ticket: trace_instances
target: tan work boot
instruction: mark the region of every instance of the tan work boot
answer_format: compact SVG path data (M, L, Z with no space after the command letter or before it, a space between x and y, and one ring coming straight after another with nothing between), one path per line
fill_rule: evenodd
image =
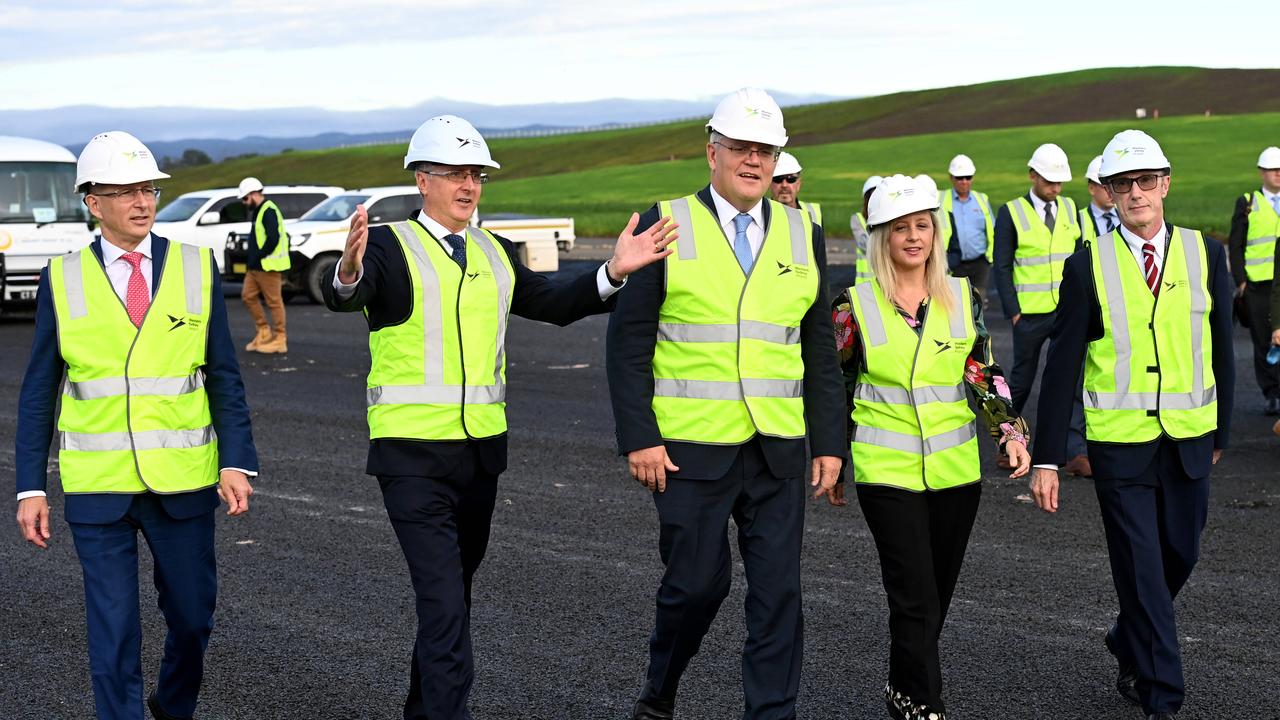
M286 333L282 332L278 332L269 341L259 344L256 351L265 354L287 353L287 340Z
M258 327L255 336L245 347L245 351L254 352L259 351L260 346L271 340L272 334L269 327Z

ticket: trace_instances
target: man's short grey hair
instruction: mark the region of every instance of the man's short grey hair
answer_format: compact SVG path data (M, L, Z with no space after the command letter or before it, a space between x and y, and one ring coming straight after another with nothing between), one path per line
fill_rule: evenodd
M709 136L708 143L721 143L726 139L724 135L713 129L709 129Z

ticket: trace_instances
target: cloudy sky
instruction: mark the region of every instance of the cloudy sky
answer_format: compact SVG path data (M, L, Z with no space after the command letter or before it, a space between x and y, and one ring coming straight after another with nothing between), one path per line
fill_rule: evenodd
M842 0L806 2L739 0L735 2L567 0L344 0L163 0L6 0L0 19L0 109L36 109L89 103L116 107L183 106L227 108L312 106L340 110L409 106L434 97L497 104L586 100L611 97L697 99L716 96L748 84L794 93L860 96L1094 67L1146 65L1195 65L1215 67L1280 67L1273 42L1252 42L1250 19L1277 13L1247 4L1232 12L1185 0L1073 3Z

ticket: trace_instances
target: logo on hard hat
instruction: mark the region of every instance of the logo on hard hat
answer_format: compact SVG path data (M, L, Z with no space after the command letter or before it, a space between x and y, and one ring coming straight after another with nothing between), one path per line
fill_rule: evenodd
M746 111L747 117L758 117L764 120L768 120L772 119L773 115L770 111L763 109L748 106L743 108Z
M144 158L149 157L149 153L145 150L133 150L120 153L130 162Z
M1114 151L1119 159L1131 154L1138 156L1144 155L1147 148L1130 146Z
M458 149L468 146L468 145L479 146L483 145L483 141L477 138L463 138L459 137L455 139L460 143Z
M910 195L914 194L914 188L904 188L899 190L895 191L889 193L889 196L892 200L896 200L905 195Z

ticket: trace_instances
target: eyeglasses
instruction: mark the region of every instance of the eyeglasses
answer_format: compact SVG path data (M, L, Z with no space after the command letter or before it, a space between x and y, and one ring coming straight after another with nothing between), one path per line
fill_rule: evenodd
M442 171L420 170L418 171L431 176L442 177L455 184L462 184L468 177L478 184L484 184L488 182L489 178L487 173L476 171L466 171L458 170Z
M971 174L966 176L953 176L953 180L958 181L971 181L973 177Z
M772 182L778 184L795 184L800 180L799 175L791 174L792 175L777 176L773 177Z
M97 196L110 198L125 201L132 200L136 195L140 195L144 200L148 194L157 200L162 191L161 187L147 186L146 187L108 192L97 192L89 193Z
M761 161L767 157L775 161L777 160L781 152L780 148L766 145L762 146L757 145L749 146L734 146L716 141L712 143L719 146L735 157L742 158L746 158L755 153Z
M1131 191L1135 182L1141 190L1147 191L1154 190L1163 174L1145 174L1134 178L1124 177L1109 179L1107 183L1113 192L1119 194L1125 194Z

